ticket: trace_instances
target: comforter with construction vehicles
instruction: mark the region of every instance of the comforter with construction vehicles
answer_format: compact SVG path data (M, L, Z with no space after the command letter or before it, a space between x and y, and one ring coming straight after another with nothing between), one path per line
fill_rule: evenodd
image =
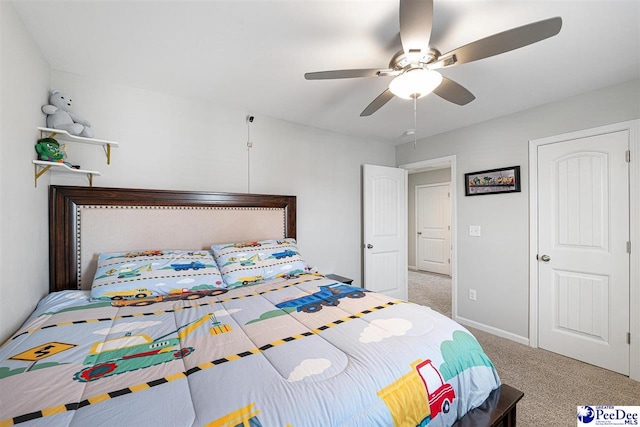
M143 299L130 301L92 302L86 291L61 291L46 296L20 330L0 348L0 425L97 426L378 426L447 426L481 403L500 383L497 373L475 338L459 324L427 307L401 301L319 276L308 275L286 280L280 279L187 299Z

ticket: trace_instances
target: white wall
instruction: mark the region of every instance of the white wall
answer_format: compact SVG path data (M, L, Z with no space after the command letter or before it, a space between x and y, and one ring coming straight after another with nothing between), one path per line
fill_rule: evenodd
M94 177L94 186L239 192L247 192L247 128L245 118L249 112L91 79L64 72L53 71L52 87L68 93L74 101L73 112L92 122L97 138L118 141L121 147L112 151L111 165L106 166L106 158L99 147L67 143L68 160L85 168L102 172L102 176ZM335 273L355 279L356 284L361 285L361 164L366 163L393 166L395 162L395 147L345 136L258 115L251 127L251 193L284 194L297 196L299 246L305 259L325 273ZM51 183L66 185L87 185L86 177L54 174Z
M416 203L415 198L416 186L422 185L442 183L449 183L451 176L451 168L442 169L409 174L408 179L408 257L409 267L417 268L416 249Z
M35 127L45 125L45 119L39 108L46 102L51 72L50 67L16 13L12 4L5 1L0 1L0 140L2 149L0 176L0 342L4 341L17 328L33 309L38 301L48 290L48 225L47 196L48 177L41 178L38 188L34 188L34 168L30 161L35 158L34 146L39 135Z
M626 83L602 89L500 118L421 140L415 151L412 143L398 146L396 150L397 165L456 154L458 186L453 192L457 198L458 300L458 321L494 329L525 342L529 337L528 322L529 303L528 238L528 140L639 118L640 114L640 80L634 80ZM469 197L464 196L464 173L516 165L521 165L522 193ZM481 225L482 237L470 237L468 233L469 225ZM473 302L466 298L469 288L477 289L477 301Z

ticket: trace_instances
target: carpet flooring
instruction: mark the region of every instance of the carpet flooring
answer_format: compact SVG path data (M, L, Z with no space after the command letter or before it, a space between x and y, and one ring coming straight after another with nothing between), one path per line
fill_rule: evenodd
M632 380L625 376L544 350L527 346L472 328L468 328L478 340L486 353L494 363L502 381L524 392L524 396L517 407L517 424L522 427L557 426L577 426L577 406L588 405L613 405L640 406L640 383ZM451 318L451 281L449 277L440 275L409 271L409 301L429 306Z

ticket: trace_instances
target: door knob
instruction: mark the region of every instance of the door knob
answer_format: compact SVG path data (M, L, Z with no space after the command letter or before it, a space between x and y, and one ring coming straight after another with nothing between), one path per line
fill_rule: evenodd
M543 254L545 255L535 257L538 259L544 262L549 262L551 258L550 257L549 255Z
M367 249L372 249L373 247L373 245L371 244L367 244Z
M417 232L418 235L421 235L423 233L421 232Z

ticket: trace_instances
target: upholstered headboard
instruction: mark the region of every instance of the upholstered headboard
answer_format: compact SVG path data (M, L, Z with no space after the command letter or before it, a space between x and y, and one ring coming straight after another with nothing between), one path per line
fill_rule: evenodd
M126 251L140 249L208 249L211 244L287 237L296 238L296 196L178 191L88 187L51 186L49 195L50 249L50 291L70 289L89 289L95 272L97 257L100 252Z

